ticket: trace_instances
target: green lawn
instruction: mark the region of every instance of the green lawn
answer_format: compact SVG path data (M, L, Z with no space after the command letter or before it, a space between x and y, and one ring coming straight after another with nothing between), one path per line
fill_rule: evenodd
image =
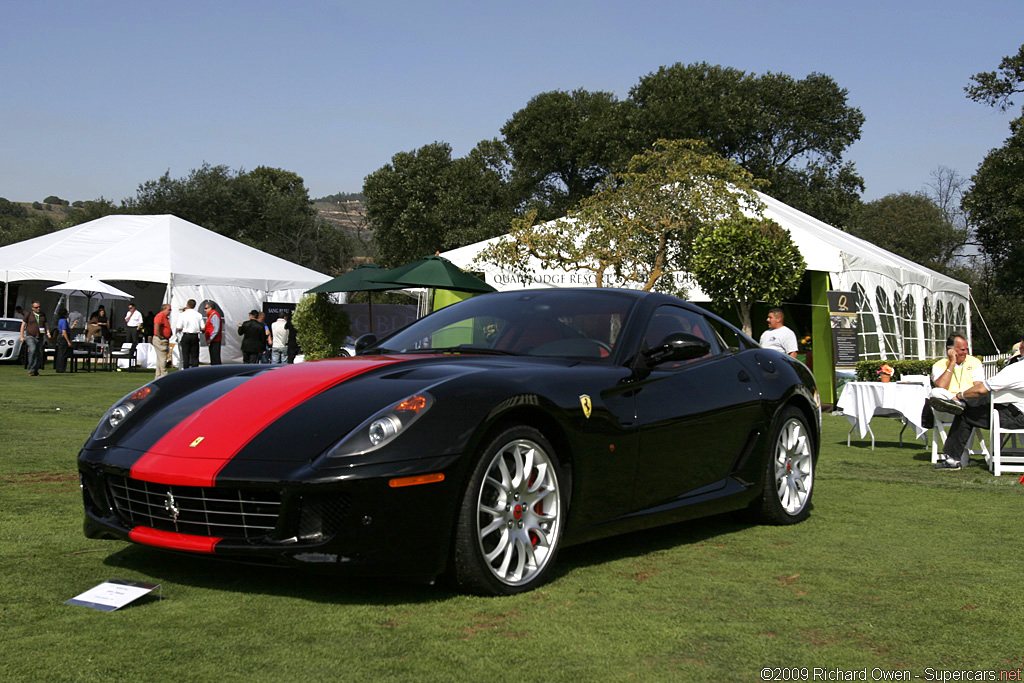
M1024 577L1018 537L1023 488L1013 475L994 478L981 466L958 472L933 472L921 441L898 447L896 421L876 419L877 449L864 440L846 446L847 419L826 415L812 517L790 528L751 526L729 515L564 549L553 582L531 593L509 598L467 597L436 587L381 580L349 580L184 558L125 543L84 539L75 462L76 451L110 403L152 377L150 372L27 376L20 367L0 366L0 440L4 445L0 466L0 680L413 680L508 681L657 680L758 681L762 667L814 667L831 670L904 670L937 681L944 670L1015 671L1024 667ZM161 583L162 600L153 596L112 614L62 603L111 577Z

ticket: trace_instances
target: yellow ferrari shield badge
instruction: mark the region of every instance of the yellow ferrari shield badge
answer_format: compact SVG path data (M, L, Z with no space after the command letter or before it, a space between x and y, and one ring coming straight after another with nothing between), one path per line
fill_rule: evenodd
M205 437L201 436L197 438L189 445L190 448L194 448L196 447L203 441Z
M579 397L583 412L585 417L589 419L591 415L592 411L592 403L591 399L588 395L584 394Z

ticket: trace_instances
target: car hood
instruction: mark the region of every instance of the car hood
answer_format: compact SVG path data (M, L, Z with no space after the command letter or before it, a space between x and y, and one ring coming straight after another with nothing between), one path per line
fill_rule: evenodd
M413 393L436 388L456 378L486 370L521 369L524 364L566 365L570 363L545 359L405 355L361 357L310 362L220 378L183 395L167 397L118 442L118 448L134 451L139 455L131 467L132 477L152 482L209 486L229 463L240 461L271 461L310 462L380 410L385 409Z

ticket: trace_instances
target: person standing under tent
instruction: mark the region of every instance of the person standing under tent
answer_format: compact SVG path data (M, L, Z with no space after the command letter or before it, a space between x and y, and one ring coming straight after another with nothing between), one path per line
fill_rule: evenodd
M159 313L154 317L152 343L155 349L156 365L155 378L159 379L167 374L166 368L170 337L173 335L169 317L171 308L170 304L163 304Z
M221 365L221 349L223 337L223 321L221 316L216 307L216 302L208 301L205 305L204 310L207 317L204 333L209 349L210 361L210 365Z
M195 310L196 303L194 299L189 299L185 307L177 318L177 331L181 333L180 345L182 369L199 366L199 335L203 329L203 319L201 314Z
M50 337L49 332L46 327L46 317L41 311L40 301L32 301L30 312L24 316L20 332L21 340L26 349L29 376L38 376L42 366L43 350L44 341Z
M54 369L56 373L65 373L67 370L67 361L71 354L71 340L69 336L69 328L68 313L66 309L62 307L57 311L58 318L57 335L54 358Z
M287 362L289 335L290 331L286 317L282 315L271 326L271 336L272 340L271 351L271 362L275 364L282 364Z
M143 323L143 317L141 312L136 309L135 305L130 303L125 315L126 333L126 341L131 344L131 349L133 353L136 347L141 340L139 328Z

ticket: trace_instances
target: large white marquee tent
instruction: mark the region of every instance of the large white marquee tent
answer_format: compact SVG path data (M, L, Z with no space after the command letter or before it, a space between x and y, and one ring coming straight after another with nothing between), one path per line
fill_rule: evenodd
M857 292L861 314L858 322L861 341L861 359L928 358L945 354L945 337L954 330L966 331L970 339L970 294L968 285L893 254L873 244L829 225L762 193L757 194L765 205L764 216L772 219L789 231L805 260L808 269L828 278L826 289ZM593 279L587 271L544 270L535 259L530 265L534 278L525 280L516 274L476 260L477 254L491 242L508 238L501 236L441 254L464 270L483 272L485 281L500 290L534 287L573 287L593 285ZM707 298L696 286L688 286L690 300L707 302ZM819 299L810 305L824 306Z
M297 303L305 291L331 279L323 274L255 249L172 215L112 215L39 237L0 248L0 280L4 281L3 308L5 316L18 304L25 308L32 299L55 303L58 296L44 291L49 285L91 275L131 293L140 312L157 311L163 302L172 304L172 321L189 299L214 301L226 316L222 357L225 362L241 361L237 323L247 320L250 309L261 309L264 302ZM128 302L115 302L106 305L113 326L120 326ZM8 297L15 284L18 292L16 299ZM206 346L202 346L202 361L208 360Z

